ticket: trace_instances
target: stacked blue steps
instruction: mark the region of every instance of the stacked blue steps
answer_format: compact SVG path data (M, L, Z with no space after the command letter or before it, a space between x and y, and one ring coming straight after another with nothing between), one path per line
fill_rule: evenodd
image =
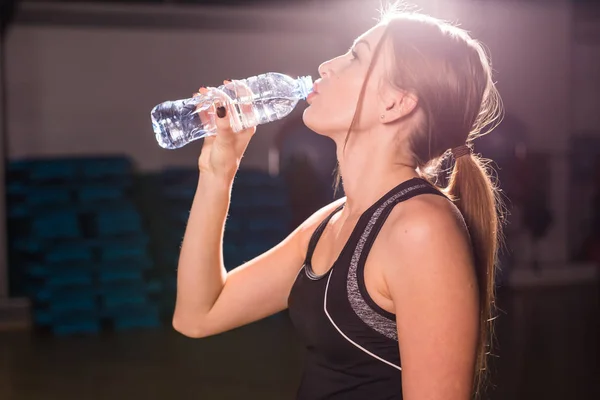
M133 166L127 157L84 157L77 158L30 159L11 162L8 167L7 184L10 266L9 270L11 294L31 297L34 306L33 317L37 327L59 335L99 333L102 329L110 327L118 330L159 326L158 309L155 299L162 288L160 282L149 279L154 263L149 251L149 236L145 230L141 214L133 198Z
M243 169L238 171L232 192L230 209L225 232L224 255L227 268L231 269L261 254L276 245L291 232L291 212L285 182L279 177L273 177L265 172L251 169Z
M229 215L227 219L223 249L226 269L230 270L257 256L276 245L291 232L291 212L287 196L287 191L283 180L261 171L243 169L238 171L232 192L232 198ZM199 174L197 169L178 169L165 170L142 178L144 189L140 191L140 197L146 206L144 212L147 225L151 227L153 255L156 265L157 278L163 285L162 314L165 319L171 319L175 299L177 266L180 249L194 196L196 192Z
M198 174L197 170L174 168L163 171L136 176L136 192L137 202L142 212L144 223L151 238L151 253L155 266L150 276L154 280L160 283L162 291L158 294L160 309L160 318L166 325L171 323L175 301L177 265L182 238L198 180Z

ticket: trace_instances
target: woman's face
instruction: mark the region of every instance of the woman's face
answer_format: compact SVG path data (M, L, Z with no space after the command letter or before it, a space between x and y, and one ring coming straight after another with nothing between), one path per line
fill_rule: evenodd
M356 39L351 49L345 54L323 63L319 68L320 79L315 82L315 93L308 98L310 106L304 111L303 119L306 126L317 133L328 136L334 139L345 138L355 113L363 84L370 66L375 49L382 37L384 30L384 26L376 26ZM379 84L384 73L384 57L378 57L366 86L359 119L354 128L358 131L368 130L378 123L380 111L384 106L380 98ZM386 48L382 48L380 53L384 53Z

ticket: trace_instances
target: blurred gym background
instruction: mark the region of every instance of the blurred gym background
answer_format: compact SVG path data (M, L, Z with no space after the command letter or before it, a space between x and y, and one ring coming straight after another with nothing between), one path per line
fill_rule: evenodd
M171 329L178 251L198 176L196 165L202 143L196 142L178 150L162 150L154 139L149 114L154 104L189 97L201 86L218 86L223 79L243 78L269 71L316 77L318 64L347 50L353 39L374 24L381 1L361 0L14 1L0 0L0 118L1 122L0 249L0 398L8 400L51 399L293 399L304 356L285 313L209 339L195 340L182 337ZM475 142L475 150L494 160L510 213L499 278L497 336L492 368L492 385L486 399L600 399L599 334L600 186L600 2L588 0L414 0L424 12L460 23L488 46L507 113L504 121L491 135ZM235 183L224 248L226 266L230 270L276 244L312 212L333 199L334 144L302 126L302 104L286 119L260 127L248 150Z

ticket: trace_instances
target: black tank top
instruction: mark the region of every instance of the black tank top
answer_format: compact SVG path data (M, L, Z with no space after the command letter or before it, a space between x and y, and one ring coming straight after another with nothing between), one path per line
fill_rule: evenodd
M384 310L373 301L367 292L363 276L365 261L375 239L393 208L396 204L421 194L443 194L425 180L415 177L395 187L362 214L338 258L327 273L319 276L314 273L311 266L311 258L317 243L330 219L345 206L340 206L325 219L314 232L310 241L305 262L296 279L289 296L288 303L290 317L307 350L304 372L297 395L297 400L342 400L367 399L371 400L402 399L401 370L395 315Z

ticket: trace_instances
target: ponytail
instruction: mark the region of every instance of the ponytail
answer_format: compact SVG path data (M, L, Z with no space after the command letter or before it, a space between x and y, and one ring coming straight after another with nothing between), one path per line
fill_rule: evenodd
M493 336L493 319L495 300L495 269L499 244L500 232L500 224L498 212L500 201L496 187L488 173L486 161L469 151L465 154L456 154L454 167L445 193L453 200L463 215L470 235L473 251L480 296L480 328L474 384L474 391L477 398L484 387L487 375L487 356L491 350L491 343Z

